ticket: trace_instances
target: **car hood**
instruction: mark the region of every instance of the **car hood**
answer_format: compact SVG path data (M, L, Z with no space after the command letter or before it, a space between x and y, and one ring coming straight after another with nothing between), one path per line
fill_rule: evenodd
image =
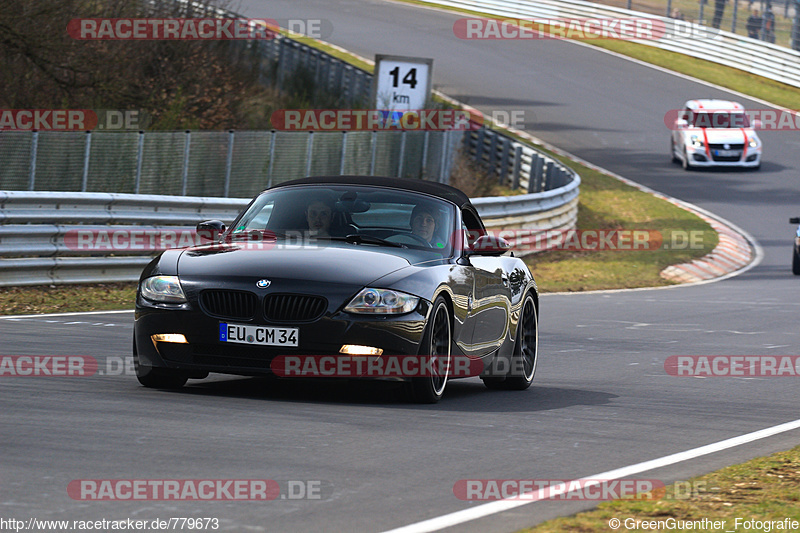
M745 138L750 139L755 137L755 132L752 130L737 128L708 128L704 129L699 129L696 131L702 134L703 130L708 141L710 144L722 144L726 143L731 144L740 144L745 143Z
M411 261L400 253L394 253L394 248L378 248L371 246L333 243L328 246L293 246L278 244L266 249L259 249L245 244L233 243L189 248L181 254L177 264L178 275L183 279L224 279L228 281L238 281L267 279L274 281L283 279L292 280L294 284L304 281L353 285L365 285L390 273L411 266Z

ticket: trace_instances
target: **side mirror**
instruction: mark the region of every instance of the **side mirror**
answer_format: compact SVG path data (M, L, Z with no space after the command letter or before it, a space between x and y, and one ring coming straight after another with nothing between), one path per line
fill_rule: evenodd
M503 238L488 234L479 236L471 247L465 251L465 255L471 255L498 256L502 255L510 250L511 246L509 242Z
M678 119L675 124L677 129L682 129L687 127L688 123L688 121L684 119Z
M800 217L793 217L788 221L792 224L800 224Z
M216 242L219 236L225 231L226 227L224 223L218 220L211 220L198 223L196 227L196 231L201 240L206 240Z

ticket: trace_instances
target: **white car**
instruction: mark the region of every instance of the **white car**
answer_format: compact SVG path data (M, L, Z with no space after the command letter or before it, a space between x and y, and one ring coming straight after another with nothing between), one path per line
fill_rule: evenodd
M760 168L762 153L762 143L754 128L758 127L758 123L752 123L743 106L737 102L713 99L701 99L687 101L683 109L679 111L672 130L671 141L672 162L681 162L684 169L688 170L696 167L742 167L756 169Z

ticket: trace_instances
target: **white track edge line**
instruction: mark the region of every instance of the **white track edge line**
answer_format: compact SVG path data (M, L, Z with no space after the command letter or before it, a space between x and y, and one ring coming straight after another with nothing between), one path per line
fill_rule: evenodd
M581 486L585 483L598 480L614 480L696 458L796 429L800 429L800 419L793 421L681 452L575 480L564 484L566 486L576 482ZM504 499L451 513L387 531L383 533L423 533L432 532L542 500L547 498L533 496L534 492L529 492L514 498Z
M0 320L7 319L39 318L74 316L106 314L111 314L134 313L133 309L128 310L117 310L97 311L75 312L56 313L46 314L16 315L6 315L0 316Z

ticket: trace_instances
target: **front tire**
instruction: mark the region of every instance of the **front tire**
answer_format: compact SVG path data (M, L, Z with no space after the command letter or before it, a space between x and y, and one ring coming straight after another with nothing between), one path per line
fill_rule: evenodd
M684 149L684 157L682 163L682 167L685 171L689 171L693 170L693 168L689 161L689 156L688 152Z
M792 271L794 275L800 275L800 254L798 254L798 251L796 247L793 251Z
M532 295L528 294L524 300L519 321L513 356L511 360L511 367L505 378L489 377L483 378L484 383L488 388L496 390L524 390L530 387L534 378L538 360L538 315Z
M680 162L680 159L676 156L674 139L670 138L670 149L671 159L672 163L676 163Z
M135 341L133 347L133 359L136 376L141 385L149 388L166 389L177 389L183 387L188 380L189 376L187 373L171 369L145 366L141 365L139 359Z
M452 337L450 312L445 298L439 295L434 302L427 327L420 350L420 356L430 356L433 360L430 366L433 370L431 376L412 378L410 384L410 393L412 400L416 403L436 403L442 398L448 380L451 361L451 349Z

